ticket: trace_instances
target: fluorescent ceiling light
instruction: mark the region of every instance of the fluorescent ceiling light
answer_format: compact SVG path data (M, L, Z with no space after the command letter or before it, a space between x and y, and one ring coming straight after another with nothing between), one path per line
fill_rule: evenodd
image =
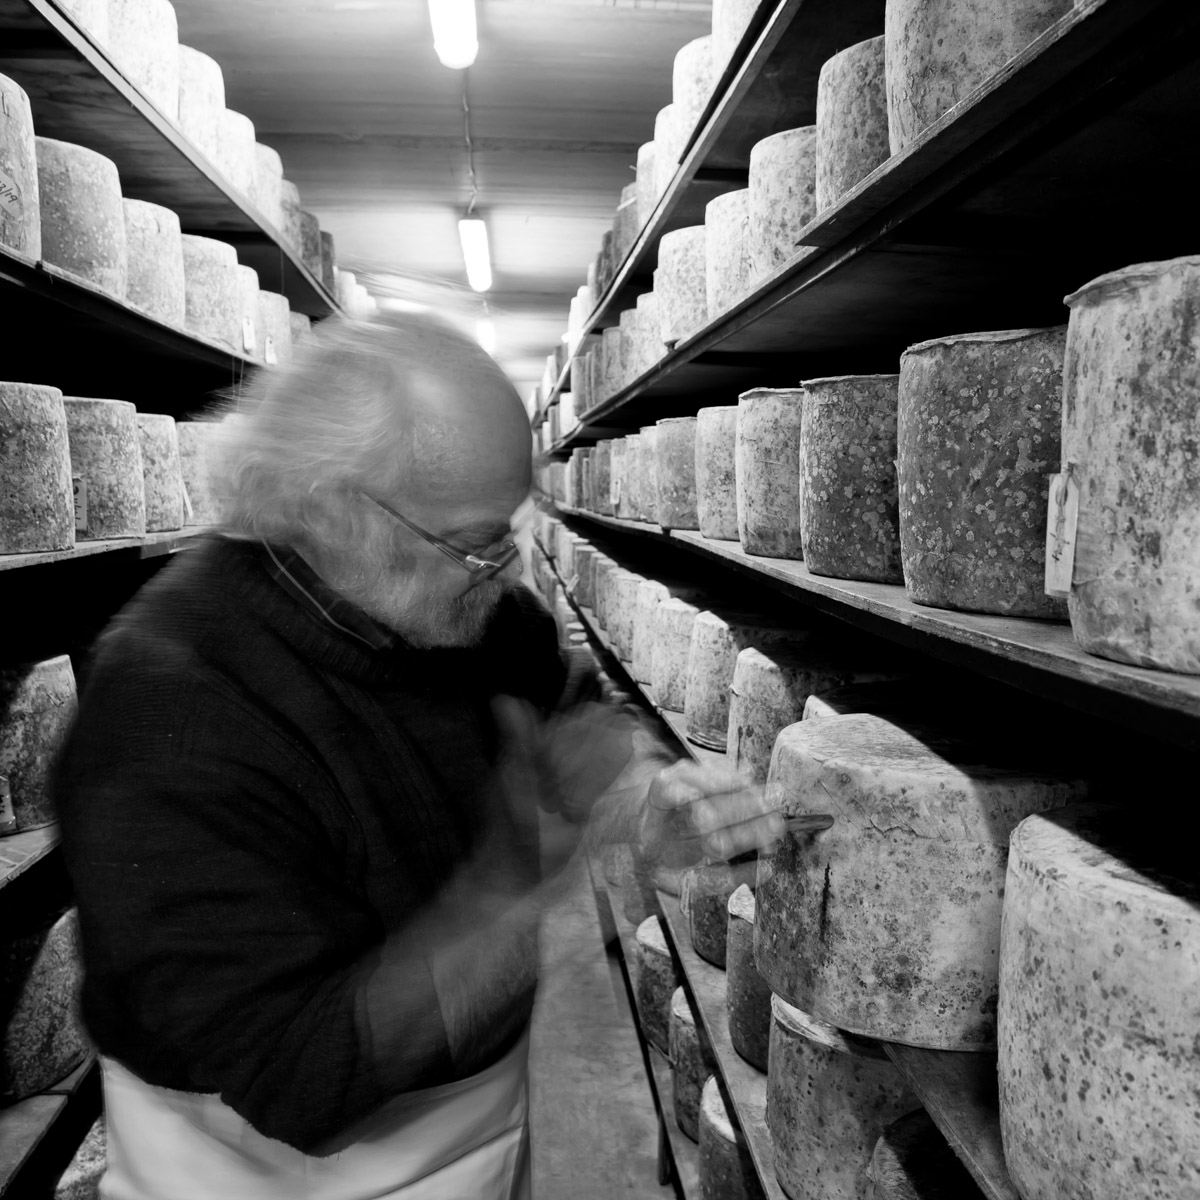
M490 355L494 355L496 350L496 335L495 322L490 318L485 317L475 320L475 338L483 350Z
M451 69L464 69L474 64L478 51L475 0L429 0L429 11L435 52L442 64Z
M486 223L480 218L462 218L458 223L461 244L468 282L472 289L478 292L486 292L492 287L492 276Z

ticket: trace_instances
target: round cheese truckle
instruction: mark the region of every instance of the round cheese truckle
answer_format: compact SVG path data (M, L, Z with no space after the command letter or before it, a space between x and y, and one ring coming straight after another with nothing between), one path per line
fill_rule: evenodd
M254 148L254 181L251 199L256 209L269 223L278 228L282 222L282 194L283 166L279 152L267 145L256 141Z
M700 1027L685 989L681 986L676 989L671 998L669 1021L669 1054L672 1070L673 1111L678 1128L694 1142L699 1138L699 1110L701 1094L704 1084L717 1071L716 1062L706 1035Z
M613 516L628 517L630 509L630 499L628 491L628 437L612 439L610 450L610 504Z
M144 484L147 533L182 529L184 522L183 487L176 422L170 415L139 413L137 417Z
M602 515L613 515L613 508L611 496L612 458L613 443L609 440L604 440L597 443L593 449L592 464L592 510Z
M625 447L618 507L618 515L626 519L641 520L642 488L642 480L639 474L642 468L641 455L641 433L627 435L624 439Z
M818 79L815 155L815 209L818 214L835 203L890 156L884 60L884 37L880 36L854 44L829 59L823 65Z
M1196 456L1197 396L1200 374L1192 325L1200 306L1200 256L1133 266L1097 279L1066 299L1071 309L1064 376L1063 462L1070 463L1080 500L1069 611L1076 640L1085 651L1110 659L1164 670L1200 674L1200 617L1195 588L1200 569L1200 467Z
M683 146L688 132L681 127L676 107L673 103L658 110L654 125L654 145L655 189L660 197L669 189L677 171Z
M766 648L797 647L807 639L808 631L794 625L788 625L751 613L705 611L698 614L694 621L689 655L684 713L687 739L700 745L719 751L726 751L729 721L730 689L739 652L749 647Z
M639 228L644 228L657 205L660 196L656 172L656 149L654 141L650 141L639 146L636 159L636 199Z
M219 139L215 152L215 163L240 196L252 202L256 188L258 155L255 128L250 118L239 112L226 108L217 115Z
M638 926L636 932L637 971L636 990L637 1007L643 1033L650 1042L665 1054L669 1055L669 1028L672 995L681 984L658 914L646 917Z
M1091 1200L1102 1195L1144 1200L1200 1196L1200 1159L1196 1154L1200 1114L1200 896L1191 839L1164 839L1162 827L1121 806L1083 805L1026 819L1012 834L1000 948L999 1069L1001 1130L1007 1167L1024 1200Z
M66 420L62 395L57 388L17 382L0 382L0 513L0 554L19 554L71 549L75 542L71 466Z
M734 1048L741 1057L762 1072L767 1072L771 1018L771 989L757 968L754 958L753 938L756 906L752 885L742 884L730 896L727 908L728 917L725 962L727 981L726 1000L730 1037Z
M302 232L301 202L297 185L285 177L281 182L281 222L279 228L283 242L298 256L301 250ZM358 283L354 273L342 272L346 277L342 284L349 292ZM342 306L353 311L353 303L349 301Z
M181 471L187 495L185 526L216 524L220 519L220 506L213 469L213 460L220 434L220 423L211 421L185 421L176 423L179 442Z
M595 398L597 403L608 400L617 394L624 387L622 359L623 346L621 326L617 324L603 330L601 334L601 361L600 386Z
M225 89L222 69L218 63L208 55L182 43L178 48L179 91L178 98L178 125L187 138L212 162L217 163L220 138L221 114L225 108Z
M891 154L901 151L951 108L963 100L1072 7L1072 0L888 0L884 24L887 97Z
M657 514L657 497L656 476L658 431L656 426L648 426L641 429L633 448L633 455L629 477L633 490L636 519L646 522L655 522Z
M64 655L31 664L0 668L0 777L4 778L7 795L0 797L0 835L46 827L56 819L51 793L50 776L57 752L77 712L76 686L70 658Z
M120 300L126 298L127 254L124 212L118 170L111 160L82 146L37 136L36 143L41 220L41 256L44 261L90 283Z
M901 359L898 399L897 466L901 552L904 576L911 599L920 604L959 610L1055 619L1065 615L1066 602L1045 595L1045 549L1048 477L1059 465L1063 358L1066 330L1062 327L970 334L932 340L909 347Z
M713 0L712 11L712 57L714 81L719 80L722 73L730 63L732 57L761 5L760 0Z
M629 570L620 570L609 575L610 594L606 607L607 629L614 650L623 662L628 662L632 656L634 620L639 586L645 582L645 577Z
M660 240L658 250L658 267L655 273L655 290L659 297L660 332L662 341L667 348L686 340L703 328L708 320L705 254L706 228L703 224L667 232Z
M74 397L63 397L73 477L79 480L77 492L76 536L79 541L145 536L146 531L145 491L136 408L132 403L118 400Z
M635 603L631 655L629 669L632 676L639 683L650 684L652 679L652 655L655 633L656 614L659 604L670 598L671 592L667 585L657 580L643 579L638 587Z
M681 136L680 152L697 128L713 89L713 63L711 34L687 42L674 57L672 77L672 101Z
M735 441L735 483L739 540L746 553L799 560L802 556L801 524L802 498L799 474L799 456L804 394L803 389L754 389L739 396Z
M728 912L729 897L742 885L754 885L756 874L756 861L736 862L720 862L690 866L681 874L679 891L681 911L688 923L692 946L696 953L708 962L723 969L726 963Z
M296 347L305 341L311 336L312 328L312 319L303 313L289 312L289 321L292 347Z
M741 189L716 197L705 208L705 257L707 318L711 321L741 300L751 288L756 274L752 251L752 236L748 189Z
M128 263L126 293L126 302L166 324L181 329L185 324L186 302L182 240L179 217L172 211L159 205L126 198L123 202Z
M777 995L772 998L766 1118L773 1142L776 1175L785 1192L795 1200L818 1196L832 1200L863 1200L871 1194L868 1172L874 1148L884 1128L920 1104L877 1042L844 1032L786 1003Z
M981 1200L984 1196L925 1110L917 1110L902 1117L883 1130L872 1154L870 1174L874 1184L873 1200Z
M286 296L270 291L260 290L257 299L258 326L262 332L262 342L260 353L265 363L271 365L288 361L292 355L290 313L290 307Z
M314 214L305 210L299 210L299 225L300 257L306 268L316 277L320 276L322 257L320 219Z
M182 238L184 262L186 327L189 331L237 353L242 353L243 339L237 254L231 245L211 238L185 234Z
M650 683L657 703L663 708L673 712L682 712L685 708L688 666L693 625L700 611L696 604L677 598L670 598L658 604L654 613L654 633L650 653Z
M679 417L660 420L656 427L654 475L656 502L654 519L665 529L698 529L696 494L695 463L696 417Z
M577 604L591 608L593 603L593 589L594 567L598 550L589 544L584 544L576 549L575 574L575 582L571 592Z
M612 559L602 554L595 556L593 570L593 614L597 623L601 629L606 629L604 612L608 587L608 577L610 573L620 568Z
M179 113L180 76L178 26L175 9L169 0L108 0L108 54L125 75L171 122L177 121Z
M816 216L815 186L817 129L811 125L778 133L757 142L751 151L749 163L749 257L755 277L763 277L794 257L801 249L797 234Z
M902 583L896 475L898 375L836 377L803 382L804 404L799 452L800 491L804 498L800 523L805 562L811 572L832 577L894 583Z
M0 244L31 260L42 258L40 205L38 179L38 159L31 110L27 94L15 81L0 73Z
M629 846L629 853L620 860L621 877L619 883L622 894L622 910L627 921L640 927L646 920L657 920L658 907L650 870L635 847ZM640 1012L640 974L642 954L639 948L632 972L632 981ZM663 1035L665 1039L667 1029L664 1016ZM670 988L678 985L677 979Z
M635 353L634 376L639 378L654 368L664 355L664 347L661 337L661 322L657 295L651 290L638 297L635 312Z
M1026 816L1081 799L1085 783L1023 759L1021 748L1007 744L982 746L930 725L900 724L879 716L860 714L801 721L779 733L767 785L784 815L833 814L833 826L819 833L787 834L775 853L759 858L755 944L757 966L777 994L843 1030L915 1046L951 1050L988 1050L995 1045L1000 914L1010 831Z
M87 32L94 43L104 46L108 43L110 32L108 0L62 0L59 6L70 14L81 27Z
M738 537L736 476L736 438L738 407L733 405L701 408L697 414L695 449L695 474L699 533L707 539L732 540Z
M731 1120L722 1097L716 1075L707 1080L702 1091L699 1115L699 1171L701 1200L763 1200L764 1195L748 1145L741 1131Z

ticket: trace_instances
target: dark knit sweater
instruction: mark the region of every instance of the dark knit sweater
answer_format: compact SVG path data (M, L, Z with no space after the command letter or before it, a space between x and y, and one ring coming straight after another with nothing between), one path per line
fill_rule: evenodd
M500 800L493 770L497 747L489 703L496 694L518 694L546 711L588 694L595 682L571 673L547 611L523 588L506 596L478 648L418 651L403 644L380 650L329 624L316 608L279 585L262 546L216 538L182 556L137 596L99 640L81 699L79 720L60 761L57 790L66 860L77 890L85 956L84 1016L96 1046L152 1085L216 1094L262 1132L312 1153L396 1094L469 1075L488 1063L452 1061L428 962L438 949L423 917L437 906L439 930L452 925L464 867L502 888L529 884L538 870L534 819ZM369 1012L371 989L387 985L389 1016L384 1033ZM531 987L521 998L513 1027L522 1028L532 1002Z

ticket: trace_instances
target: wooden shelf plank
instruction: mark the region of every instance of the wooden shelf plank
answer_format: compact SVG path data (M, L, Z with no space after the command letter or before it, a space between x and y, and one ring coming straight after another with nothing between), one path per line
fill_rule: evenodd
M193 526L180 530L149 534L142 538L123 538L79 542L75 547L67 550L27 554L0 555L0 572L11 571L105 555L128 553L141 559L156 557L176 552L209 531L208 526Z
M60 839L57 824L42 828L0 837L0 888L13 881L53 851Z

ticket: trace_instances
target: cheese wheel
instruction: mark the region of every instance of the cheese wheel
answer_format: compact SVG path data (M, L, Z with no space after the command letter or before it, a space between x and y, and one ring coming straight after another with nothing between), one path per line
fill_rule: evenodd
M636 182L623 187L614 216L612 248L614 263L614 271L618 271L636 242L639 233L637 187Z
M629 456L628 437L613 439L610 448L610 504L613 516L628 517L630 509L630 500L628 488L628 468Z
M109 0L107 53L126 77L172 122L177 121L179 113L180 74L178 24L174 6L167 0Z
M750 153L748 201L749 225L749 258L754 276L763 277L796 256L802 248L798 238L801 230L813 220L817 209L815 194L817 130L813 125L777 133L756 143Z
M1192 321L1200 306L1200 256L1130 267L1095 280L1066 300L1071 309L1065 364L1062 459L1071 466L1080 499L1069 610L1076 641L1091 654L1143 666L1200 675L1200 615L1194 590L1200 567L1200 473L1196 453L1198 363Z
M731 1120L721 1095L718 1079L715 1075L707 1080L702 1091L699 1115L699 1175L701 1200L763 1200L764 1195L749 1148L741 1131Z
M755 389L740 395L737 411L735 441L735 485L739 541L746 553L799 560L802 556L801 515L803 506L799 475L800 440L804 393L802 389Z
M572 453L568 462L568 468L567 479L568 483L567 502L572 508L579 509L584 508L584 492L583 471L587 453L582 449L577 447Z
M216 524L220 519L220 508L213 465L220 429L219 423L210 421L186 421L177 423L181 471L191 512L185 518L185 526L207 525Z
M51 793L51 769L77 711L75 679L69 657L64 655L27 665L0 668L0 773L5 794L0 794L0 835L36 829L52 824L56 818Z
M104 1118L99 1116L80 1144L66 1170L59 1178L54 1188L54 1200L98 1200L100 1183L107 1168L107 1142Z
M558 573L564 581L568 581L574 576L574 552L576 544L580 540L577 535L564 527L559 527L556 543L556 560Z
M585 545L576 550L576 578L572 592L578 604L592 608L594 569L596 556L599 552L593 546Z
M898 409L897 468L902 565L910 597L917 603L961 610L1044 618L1064 616L1066 603L1044 594L1047 479L1059 462L1064 328L971 334L919 343L901 357Z
M678 124L681 155L689 139L698 131L699 123L713 90L713 59L711 34L687 42L677 53L673 61L672 82L672 101L675 112L673 120Z
M695 473L699 532L706 538L728 540L738 538L736 470L736 439L738 406L702 407L697 414L695 449Z
M874 1183L873 1200L978 1200L983 1195L930 1117L924 1110L916 1110L884 1128L872 1154L870 1175Z
M186 326L190 332L237 353L241 353L243 344L237 254L231 245L211 238L185 234L182 239L184 261Z
M592 511L605 515L612 515L613 509L611 494L612 442L602 441L597 443L593 449L592 461L592 484L591 505Z
M628 570L620 570L609 575L609 601L606 611L608 622L607 628L613 648L623 662L628 662L632 654L633 630L638 588L645 580L644 576Z
M673 993L670 1001L668 1034L670 1059L672 1071L672 1101L676 1126L693 1142L699 1138L699 1110L701 1094L704 1084L715 1072L717 1067L708 1038L699 1024L685 989L681 985Z
M1089 805L1027 818L1012 834L1000 949L999 1066L1001 1130L1008 1169L1024 1200L1089 1200L1100 1195L1137 1199L1200 1196L1200 1159L1196 1154L1200 1114L1200 1042L1200 895L1190 840L1172 842L1153 821L1141 825L1127 808Z
M753 258L748 188L726 193L709 202L705 210L706 318L711 321L733 306L748 293L756 275Z
M178 124L184 134L212 162L217 163L220 138L220 115L225 109L225 89L222 68L212 57L192 47L181 44L178 48L179 91L178 98Z
M697 418L693 417L666 418L658 422L653 469L656 501L654 518L661 527L669 529L698 529L695 469L695 447Z
M183 487L176 422L170 415L137 413L139 442L143 473L147 533L182 529L184 522Z
M73 477L79 481L76 492L76 536L79 541L144 536L146 531L145 492L136 409L132 403L108 399L63 397Z
M669 1033L671 998L681 983L657 913L646 917L638 926L636 932L637 977L635 993L639 1018L644 1037L665 1054L669 1054Z
M693 625L700 611L696 605L681 599L673 599L661 601L654 612L654 634L650 654L651 684L656 701L662 708L675 712L684 711L686 697L687 675Z
M887 99L891 153L900 152L950 109L964 100L1072 6L1072 0L888 0L884 23Z
M631 651L629 669L632 676L638 683L649 684L652 678L652 666L651 661L655 632L655 617L658 606L670 597L670 591L664 582L645 578L639 583L635 602Z
M283 166L281 156L274 148L256 141L254 147L254 180L251 198L259 213L272 225L278 229L282 224L282 194Z
M283 243L299 256L302 241L301 216L302 211L298 186L292 181L286 178L281 181L281 218L280 231L283 237ZM353 273L346 272L348 284L352 285L358 283Z
M642 469L641 448L642 434L630 434L623 440L625 445L621 488L618 507L618 515L626 519L641 520L641 512L643 481L640 473Z
M322 255L320 279L324 287L332 293L335 287L334 265L336 260L335 244L333 234L323 229L320 234Z
M661 339L661 322L657 295L651 290L638 297L636 308L636 355L634 371L636 377L644 376L654 368L664 355L664 346Z
M62 394L57 388L16 382L0 382L0 521L0 554L29 553L71 549L75 542L70 452Z
M805 562L812 573L842 578L894 583L903 583L900 555L898 500L895 467L898 375L838 377L805 381L799 456L800 491L804 498L799 521Z
M762 1072L768 1070L769 1042L771 1019L771 989L757 968L754 957L755 898L751 885L742 884L730 895L727 908L725 967L726 971L726 1005L731 1043L738 1055Z
M1026 815L1066 804L1085 795L1085 784L1022 758L1016 746L979 746L942 728L860 714L803 721L780 732L767 781L775 804L787 815L833 813L835 825L819 834L787 835L776 852L759 860L755 949L759 969L777 994L847 1031L928 1048L984 1050L994 1046L1000 915L1009 832Z
M290 307L286 296L270 291L260 290L257 299L258 324L262 332L261 356L268 365L289 361L292 353L290 315Z
M654 289L659 298L660 335L664 346L671 347L681 341L685 341L705 327L708 318L705 247L707 234L705 225L694 225L668 232L659 240L657 269L654 276Z
M0 1032L0 1102L10 1104L42 1091L65 1077L84 1060L88 1047L76 1013L77 994L82 974L77 916L73 908L48 927L8 937L0 962L0 1012L3 1023Z
M619 571L625 569L606 555L599 565L594 584L595 612L598 621L605 632L610 632L611 618L609 611L609 606L613 593L612 577Z
M59 7L71 15L75 21L89 36L94 43L100 46L108 45L110 37L110 31L108 7L108 0L60 0Z
M289 323L291 334L291 343L293 348L307 340L312 335L312 319L303 313L289 312Z
M749 647L778 648L797 646L807 638L807 631L793 626L787 626L751 613L705 611L698 614L693 625L689 654L684 713L686 733L689 740L708 748L722 751L726 750L729 721L730 690L739 651Z
M818 213L832 206L890 156L883 35L854 44L828 59L821 68L817 88L814 203Z
M626 846L626 853L618 858L618 863L620 874L619 885L622 895L622 911L627 921L639 927L652 914L657 914L657 904L649 873L632 846ZM635 962L627 965L636 1001L638 998L638 982L640 953L635 950Z
M249 357L262 361L264 339L259 310L259 277L254 269L239 263L236 268L238 285L238 304L239 336L238 349Z
M755 883L756 862L749 861L733 864L723 862L691 866L681 873L679 892L681 911L687 920L693 949L701 958L723 969L726 963L728 912L729 897L741 886Z
M301 209L299 215L299 254L306 268L315 276L320 277L322 256L321 241L321 233L319 219L315 214Z
M637 469L636 490L641 520L650 523L657 523L658 505L657 475L659 430L657 425L642 427L635 461Z
M623 387L623 332L619 324L610 327L602 331L602 347L601 360L602 364L600 392L597 397L597 401L607 401L617 394Z
M127 277L127 249L120 181L116 165L109 159L85 147L37 136L36 143L41 220L41 255L44 261L89 282L118 299L125 299Z
M354 273L337 267L335 272L336 288L336 296L339 306L349 315L353 316L353 310L355 301L354 294L357 281Z
M669 189L676 175L687 132L681 127L677 107L672 103L660 109L656 115L654 126L655 164L655 186L660 197Z
M656 147L654 142L650 141L639 146L636 159L636 198L639 227L644 229L657 206L660 195L656 173Z
M868 1170L875 1145L885 1127L920 1105L878 1043L843 1032L776 997L772 997L766 1120L772 1138L776 1176L786 1193L797 1200L813 1195L833 1200L859 1200L870 1195Z
M31 260L42 258L40 206L38 178L38 157L28 94L14 81L0 73L0 244Z
M219 140L215 150L215 162L226 179L244 199L253 202L257 181L257 145L254 125L250 118L239 112L226 108L217 115Z
M186 305L182 240L179 217L172 211L157 204L124 198L123 205L127 252L126 302L166 324L179 328L184 326Z
M712 0L712 32L713 40L712 51L714 78L718 79L727 68L761 5L760 0Z

